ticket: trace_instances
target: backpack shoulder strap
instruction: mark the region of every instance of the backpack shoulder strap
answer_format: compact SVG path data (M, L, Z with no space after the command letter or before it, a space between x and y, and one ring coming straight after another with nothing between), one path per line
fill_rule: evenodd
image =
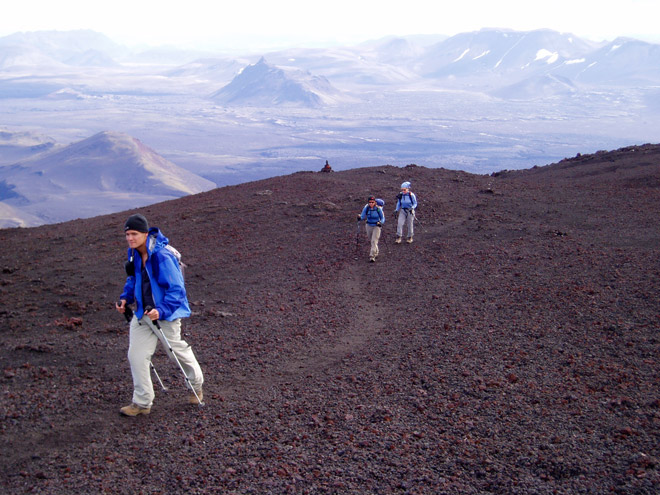
M170 244L165 245L165 249L173 255L177 261L178 265L183 277L185 278L185 269L187 266L182 260L182 256L180 252ZM158 278L159 271L159 267L157 262L156 264L151 266L154 271L154 273Z
M183 265L181 253L175 248L168 244L164 247L173 254L181 266L182 265Z

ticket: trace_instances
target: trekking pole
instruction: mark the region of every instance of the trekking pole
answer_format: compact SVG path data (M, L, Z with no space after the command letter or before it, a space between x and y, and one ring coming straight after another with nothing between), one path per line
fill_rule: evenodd
M150 361L150 368L153 372L157 379L163 391L167 391L169 388L165 387L151 360ZM130 324L133 317L133 311L129 306L125 306L124 316L127 322Z
M165 387L162 381L157 372L155 367L151 361L150 359L150 367L157 379L163 391L167 391L168 389L169 388Z
M360 219L358 219L357 223L356 242L356 256L359 252L359 244L360 226Z
M196 398L198 402L199 406L203 406L204 404L200 399L197 393L191 383L180 362L178 358L174 352L159 323L158 320L153 320L153 323L159 331L162 338L168 349L182 372L184 376L187 387L191 389ZM153 308L149 306L145 308L145 313L150 312Z

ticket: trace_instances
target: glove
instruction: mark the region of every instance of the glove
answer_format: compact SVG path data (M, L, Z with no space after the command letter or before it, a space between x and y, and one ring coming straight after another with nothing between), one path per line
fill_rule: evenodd
M378 227L382 227L382 225L380 221L378 222L377 222L376 226Z
M396 217L398 213L398 210L395 210L393 214L394 217Z
M130 323L131 319L132 320L134 313L130 306L126 305L124 314L126 321Z
M359 213L357 216L357 221L360 221L361 220L361 216Z

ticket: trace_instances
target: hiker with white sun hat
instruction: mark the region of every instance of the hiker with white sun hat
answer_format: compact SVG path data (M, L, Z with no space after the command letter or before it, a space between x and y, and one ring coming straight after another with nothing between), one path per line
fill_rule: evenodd
M410 191L411 185L410 181L405 181L400 186L401 190L397 197L397 201L394 216L397 217L397 235L395 243L400 244L403 236L403 227L406 226L407 232L407 243L413 243L415 211L417 207L417 199L415 194Z

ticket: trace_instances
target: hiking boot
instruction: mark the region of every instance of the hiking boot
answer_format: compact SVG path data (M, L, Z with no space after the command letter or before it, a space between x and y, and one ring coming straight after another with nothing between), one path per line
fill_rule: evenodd
M401 237L397 237L395 241L396 244L400 244L402 242L402 238Z
M200 389L195 391L197 395L197 397L196 398L195 393L190 393L188 397L188 403L198 405L196 404L200 404L203 400L203 393L202 389Z
M128 416L132 417L137 416L141 414L145 414L146 415L150 413L150 408L144 408L132 403L131 405L120 408L120 413L125 416Z
M406 242L410 244L411 243L413 242L413 238L412 237L408 237Z
M375 262L375 257L373 256L369 258L369 262L373 262L371 263Z

